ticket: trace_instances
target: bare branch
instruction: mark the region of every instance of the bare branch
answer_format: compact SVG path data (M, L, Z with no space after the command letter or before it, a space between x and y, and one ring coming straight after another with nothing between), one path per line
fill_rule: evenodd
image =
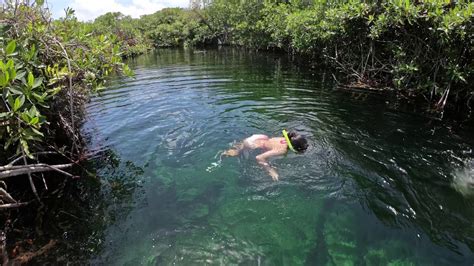
M13 198L5 189L1 188L0 189L0 200L1 198L4 202L11 203L17 203L17 201L13 199Z
M32 190L36 197L39 202L41 202L40 198L38 194L33 180L31 174L31 172L27 172L28 177ZM26 157L26 155L24 149L22 149L24 165L27 166L28 164Z
M15 263L13 264L17 264L21 265L29 263L31 260L38 256L40 256L46 253L47 252L56 245L57 241L58 240L50 240L50 242L35 252L26 252L20 255L16 258L14 260Z
M16 208L20 207L25 206L31 203L31 201L29 202L17 203L13 203L0 205L0 210L2 210L12 208Z
M1 168L6 168L4 167L0 167L0 179L3 179L9 177L21 175L26 174L36 173L40 172L55 171L65 174L67 172L60 170L62 169L69 168L73 166L75 164L71 163L69 164L52 165L42 164L37 164L21 166L13 166L10 168L1 170ZM72 175L68 173L65 175L73 177L72 176Z
M39 152L31 154L33 155L39 155L54 154L58 154L57 152L53 151L46 151L44 152ZM19 157L15 159L6 166L10 166L14 164L20 160L24 158L24 156L23 155L19 156Z
M72 72L70 59L66 50L62 44L58 39L54 38L55 41L60 47L63 51L66 59L67 60L68 70L69 91L69 101L70 107L71 125L73 133L74 133L75 125L74 116L73 95ZM77 147L76 148L76 143L74 140L73 145L73 146L71 150L71 154Z

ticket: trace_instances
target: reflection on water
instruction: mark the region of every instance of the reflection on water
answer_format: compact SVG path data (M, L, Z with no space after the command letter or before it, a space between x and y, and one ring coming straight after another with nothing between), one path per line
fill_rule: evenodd
M195 52L191 51L165 50L141 57L131 62L136 74L136 79L117 79L88 105L88 117L83 131L90 136L90 149L108 149L124 162L130 162L134 167L121 167L136 174L129 175L98 165L102 194L114 189L113 197L104 203L107 222L100 245L89 263L108 264L247 264L266 265L283 264L294 265L353 264L384 265L389 264L470 265L474 259L474 210L472 202L451 186L458 169L466 169L466 161L473 160L472 139L458 135L442 124L433 125L429 119L391 109L390 100L378 95L365 94L361 97L334 89L323 70L312 71L291 64L284 58L272 55L246 53L236 50ZM220 158L218 154L240 139L255 133L279 135L282 128L296 129L308 137L311 146L304 155L288 154L272 161L282 177L280 182L273 182L254 160L255 153L249 152L238 158ZM473 129L464 129L463 134L468 137Z
M470 160L466 165L466 166L462 168L455 171L453 179L453 186L456 190L462 194L467 197L473 196L474 194L474 160Z

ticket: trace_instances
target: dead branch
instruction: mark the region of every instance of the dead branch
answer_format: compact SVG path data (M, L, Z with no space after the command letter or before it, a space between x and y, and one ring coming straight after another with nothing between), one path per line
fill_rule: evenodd
M0 179L19 175L35 173L51 171L56 171L66 175L72 177L72 175L60 169L70 168L75 164L71 163L68 163L70 164L49 165L45 164L36 164L20 166L10 166L8 169L7 166L0 167Z
M39 173L41 174L41 178L43 182L43 184L45 188L46 192L48 190L48 186L45 179L44 174L45 173ZM36 158L36 163L38 164L40 163L38 158Z
M360 73L353 68L353 67L348 64L346 64L346 65L340 62L337 58L337 57L338 56L334 57L327 56L327 58L331 60L338 65L339 65L340 69L346 72L351 72L351 75L355 76L359 80L363 80L363 78Z
M0 198L3 202L12 203L17 203L17 201L13 199L13 198L5 189L1 188L0 189Z
M36 155L36 156L40 155L53 154L58 154L57 152L51 151L44 151L46 152L42 152L32 153L32 155ZM9 163L7 166L13 165L14 164L20 160L24 158L24 155L22 155L20 156Z
M72 131L74 134L75 124L74 116L73 95L73 90L72 77L71 64L70 59L66 50L62 44L58 39L54 38L54 40L60 47L64 53L64 55L67 61L68 71L69 92L69 99L70 109L71 123ZM76 147L76 143L74 140L73 145L71 150L71 154L73 154L74 150L78 147Z
M444 92L442 96L439 100L436 105L437 108L441 110L444 110L445 105L446 105L450 90L451 84L452 83L449 83L447 88Z
M9 260L8 253L6 247L6 235L4 231L0 231L0 255L2 259L2 265L8 265Z
M332 76L335 81L337 84L338 87L341 83L339 82L333 72L332 75Z
M31 203L31 200L30 202L16 203L12 203L0 205L0 210L12 208L16 208L20 207L25 206Z
M27 172L28 177L31 188L35 196L39 202L41 202L40 198L38 194L33 180L31 174L31 172ZM24 149L22 149L23 159L24 165L27 166L28 166L28 161L27 163L26 155Z
M48 167L52 170L56 171L65 175L72 178L74 178L76 177L71 174L67 172L55 167L50 165L46 165L46 167Z
M15 257L14 262L15 264L19 264L21 265L29 263L31 260L38 256L40 256L46 253L47 252L56 245L58 241L56 240L50 240L50 242L35 252L26 252L20 255L16 258Z

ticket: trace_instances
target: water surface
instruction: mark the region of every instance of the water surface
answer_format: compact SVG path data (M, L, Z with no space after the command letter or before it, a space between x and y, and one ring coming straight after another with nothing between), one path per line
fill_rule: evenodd
M236 50L203 51L163 50L130 61L137 77L116 79L101 93L93 98L87 108L88 116L83 130L89 138L89 150L103 150L113 162L114 167L98 165L101 193L108 197L103 214L104 226L96 239L100 240L89 263L119 265L164 264L335 265L472 265L474 258L474 206L468 183L472 179L473 145L471 128L454 130L449 126L416 114L395 109L391 99L376 95L343 91L334 88L331 72L295 66L283 57L269 54L248 53ZM280 172L280 182L274 182L254 161L257 152L246 152L237 158L220 159L219 154L237 141L257 132L279 137L282 128L293 129L306 135L311 145L304 155L288 154L270 161Z

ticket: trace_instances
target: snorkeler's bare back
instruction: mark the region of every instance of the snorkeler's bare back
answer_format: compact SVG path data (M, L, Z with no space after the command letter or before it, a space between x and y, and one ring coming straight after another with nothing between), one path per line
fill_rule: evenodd
M264 143L268 141L269 139L269 137L265 135L261 134L255 134L251 136L245 139L244 139L243 143L246 148L254 149L263 148Z
M268 136L262 135L252 135L252 136L244 140L244 145L246 148L255 149L262 149L266 151L273 150L286 152L287 150L287 144L284 138L283 137L279 137L269 138Z

